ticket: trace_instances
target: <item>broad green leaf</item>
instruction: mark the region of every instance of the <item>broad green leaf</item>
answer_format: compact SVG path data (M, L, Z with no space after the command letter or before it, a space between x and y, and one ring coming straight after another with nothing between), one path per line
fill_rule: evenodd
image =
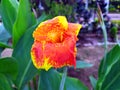
M15 4L15 1L18 2L16 1L18 0L14 0L14 2L13 4L13 0L1 0L0 7L0 15L1 13L3 23L7 31L12 35L12 33L13 25L16 19L17 13L17 4L15 7L16 2Z
M39 89L37 90L59 90L60 83L61 81L62 75L56 71L52 69L48 71L41 70L40 73L39 83L40 81L39 85ZM67 77L65 83L65 85L64 90L88 90L86 86L81 83L80 80L73 78Z
M18 11L19 4L18 0L10 0L12 4L15 8L18 13Z
M79 61L81 60L78 61L77 59L76 68L89 68L93 66L93 64L88 63L84 61Z
M1 74L0 72L0 90L12 90L12 89L7 79L4 74Z
M93 88L95 89L93 90L95 90L97 82L97 80L92 76L89 77L89 78Z
M107 55L105 64L104 65L103 67L103 59L100 65L99 71L99 75L97 84L96 89L99 90L119 90L120 88L120 46L118 45L116 45Z
M36 20L33 13L31 11L29 0L20 0L20 5L19 5L17 18L14 25L13 30L13 44L14 48L15 46L20 38L21 38L21 35L22 37L24 33L31 27L36 24Z
M28 29L18 42L15 48L14 49L13 54L12 56L16 58L19 62L18 65L19 63L19 71L18 76L16 80L16 84L19 88L21 90L21 88L23 88L26 83L32 78L36 75L37 71L34 67L32 63L30 53L33 42L32 34L35 29L37 25L34 26ZM45 17L43 20L43 17L40 22L46 19Z
M2 73L6 75L9 75L11 78L12 76L12 78L14 81L18 73L18 64L16 60L14 58L10 57L11 58L1 58L0 61L0 73Z
M31 60L30 52L33 41L32 34L33 30L35 30L35 26L31 27L33 28L28 29L28 30L24 35L19 41L14 49L13 54L12 56L16 58L19 62L18 64L19 68L19 71L18 76L16 80L16 84L19 88L20 90L23 86L24 88L24 86L37 72L37 71L34 67Z
M104 58L102 59L99 69L98 76L101 77L102 76L107 72L108 68L106 67L108 67L115 63L120 57L120 46L118 45L116 45L107 53L106 58L105 67L103 66L103 62ZM104 68L103 70L102 72L102 68Z

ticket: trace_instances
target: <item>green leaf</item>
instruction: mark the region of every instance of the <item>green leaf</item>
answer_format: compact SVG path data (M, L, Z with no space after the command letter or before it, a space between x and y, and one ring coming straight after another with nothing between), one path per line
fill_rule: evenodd
M37 19L37 24L41 23L39 22L46 20L44 19L49 19L49 16L44 13Z
M93 66L93 64L88 63L84 61L79 61L81 60L78 61L77 59L76 68L89 68Z
M18 0L10 0L12 4L15 8L18 13L18 11L19 4Z
M61 81L62 75L56 71L52 69L51 69L48 71L41 70L40 74L39 83L40 81L39 85L39 89L37 90L59 90L60 83ZM64 90L88 90L86 86L81 83L78 79L67 77L65 83L65 85Z
M100 65L99 71L99 75L97 84L96 89L99 90L119 90L120 88L120 46L118 45L117 45L107 54L106 61L104 67L103 66L103 59ZM103 68L105 70L100 70Z
M12 89L7 79L4 75L0 73L0 90L12 90Z
M12 78L14 81L18 73L18 64L16 60L14 58L10 57L11 58L1 58L0 61L0 73L2 73L6 75L9 75L11 78L12 76Z
M37 25L34 26L28 29L18 42L16 46L13 51L13 55L12 56L16 58L19 62L18 65L19 63L19 71L18 76L16 80L16 84L19 88L21 90L28 81L35 76L38 70L36 70L32 63L30 53L33 42L34 41L32 37L32 34L35 29ZM42 19L44 18L42 18L40 22L41 22L47 18Z
M3 48L12 48L12 47L6 44L7 43L0 42L0 47Z
M16 85L17 85L19 89L23 87L24 87L24 86L37 72L37 71L34 67L31 60L30 52L33 41L32 34L33 30L35 30L35 26L31 27L33 28L28 29L28 30L20 40L14 49L13 54L12 56L16 58L19 62L18 64L19 68L19 71L18 76L16 80Z
M18 41L25 32L31 27L36 24L36 20L33 13L31 11L29 0L20 0L20 5L19 6L17 18L14 25L13 30L13 45L15 48L15 44L16 45Z
M97 82L97 80L92 76L89 77L89 78L93 88L95 89L93 90L95 90Z
M2 17L2 21L3 21L3 23L6 29L12 35L12 29L13 29L13 25L16 19L16 16L17 16L17 5L15 6L16 3L17 3L17 0L14 0L14 3L13 3L13 0L1 0L1 3L0 3L0 13ZM16 3L15 2L16 1Z
M107 67L111 66L113 64L117 61L118 61L118 60L120 57L120 46L118 45L116 45L107 53L106 58L105 67L103 67L103 62L104 58L102 59L99 69L98 76L101 77L102 76L107 72L108 68ZM103 72L102 69L102 68L104 68Z

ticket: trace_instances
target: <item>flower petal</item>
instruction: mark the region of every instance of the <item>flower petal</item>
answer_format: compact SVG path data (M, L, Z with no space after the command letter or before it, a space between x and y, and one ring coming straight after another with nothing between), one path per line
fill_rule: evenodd
M35 42L32 47L31 53L33 62L36 68L40 69L44 69L47 70L52 67L59 68L60 68L64 66L76 66L76 62L75 58L76 54L76 41L74 37L68 37L68 39L67 37L63 43L55 43L57 44L49 43L44 44L37 42ZM45 48L42 48L43 47Z
M40 41L40 42L45 40L49 42L59 42L61 40L62 34L63 32L64 34L64 30L65 32L68 28L68 23L65 17L63 16L58 16L50 20L40 23L36 30L34 31L33 36L35 39L35 40Z
M44 43L40 43L36 41L35 43L34 41L34 43L31 50L31 57L34 65L37 69L41 69L39 68L44 69L47 71L49 68L53 67L48 63L49 58L46 58L44 54Z
M76 35L77 36L79 32L82 27L82 25L73 23L68 23L68 31Z

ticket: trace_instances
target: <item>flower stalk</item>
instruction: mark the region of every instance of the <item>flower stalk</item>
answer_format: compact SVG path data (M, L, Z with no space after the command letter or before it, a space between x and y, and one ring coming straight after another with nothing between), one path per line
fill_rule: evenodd
M104 40L104 57L103 64L102 73L103 71L105 66L106 60L107 55L106 57L107 54L108 47L107 40L107 31L105 25L103 16L99 5L98 3L98 18L100 22L101 27L103 32Z
M65 67L63 72L62 79L61 81L59 90L64 90L65 81L67 76L67 67Z

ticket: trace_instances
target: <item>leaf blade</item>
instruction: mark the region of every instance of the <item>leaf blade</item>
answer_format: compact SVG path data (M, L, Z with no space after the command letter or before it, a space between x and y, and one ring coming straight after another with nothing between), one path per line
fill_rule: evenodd
M40 82L43 82L39 84L41 85L40 86L38 90L59 90L60 83L62 76L61 74L56 71L52 69L48 71L47 72L43 70L41 70L40 75L40 80L39 78ZM78 79L67 77L65 83L65 85L64 90L88 90L86 86L81 83Z
M118 45L116 45L111 51L107 53L106 62L104 67L103 64L103 59L101 62L99 70L98 80L97 84L96 89L103 90L110 90L115 89L113 90L118 90L119 87L120 89L119 83L120 85L119 79L120 81L120 46ZM103 67L103 71L101 70Z
M31 11L29 0L20 0L20 5L19 5L17 18L13 27L13 45L15 48L15 44L16 45L18 41L25 32L31 27L36 24L36 20L32 12Z
M17 10L15 6L14 7L15 2L14 5L11 0L1 0L0 7L0 15L1 13L3 23L7 31L12 35L12 31L13 25L16 19L17 14ZM18 2L16 0L14 1Z
M95 89L93 90L95 90L97 82L97 80L92 76L89 77L89 78L93 88Z
M34 40L33 39L32 34L38 24L36 25L35 25L28 29L18 42L15 47L12 55L14 57L19 61L19 71L16 81L15 80L16 86L19 86L19 89L23 88L26 83L37 74L38 70L36 70L36 69L33 65L33 63L30 63L31 61L31 54L30 56L31 47L33 43ZM40 21L39 19L39 23L46 19L46 17L42 18L41 19ZM29 68L27 70L27 68L29 64L29 62L30 64ZM22 78L22 82L21 80ZM26 72L28 73L25 73Z
M14 81L16 79L18 72L18 64L16 60L12 57L7 57L9 58L1 58L0 61L0 73L2 73L6 75L10 75Z
M12 89L7 79L4 75L0 73L0 90L12 90Z

